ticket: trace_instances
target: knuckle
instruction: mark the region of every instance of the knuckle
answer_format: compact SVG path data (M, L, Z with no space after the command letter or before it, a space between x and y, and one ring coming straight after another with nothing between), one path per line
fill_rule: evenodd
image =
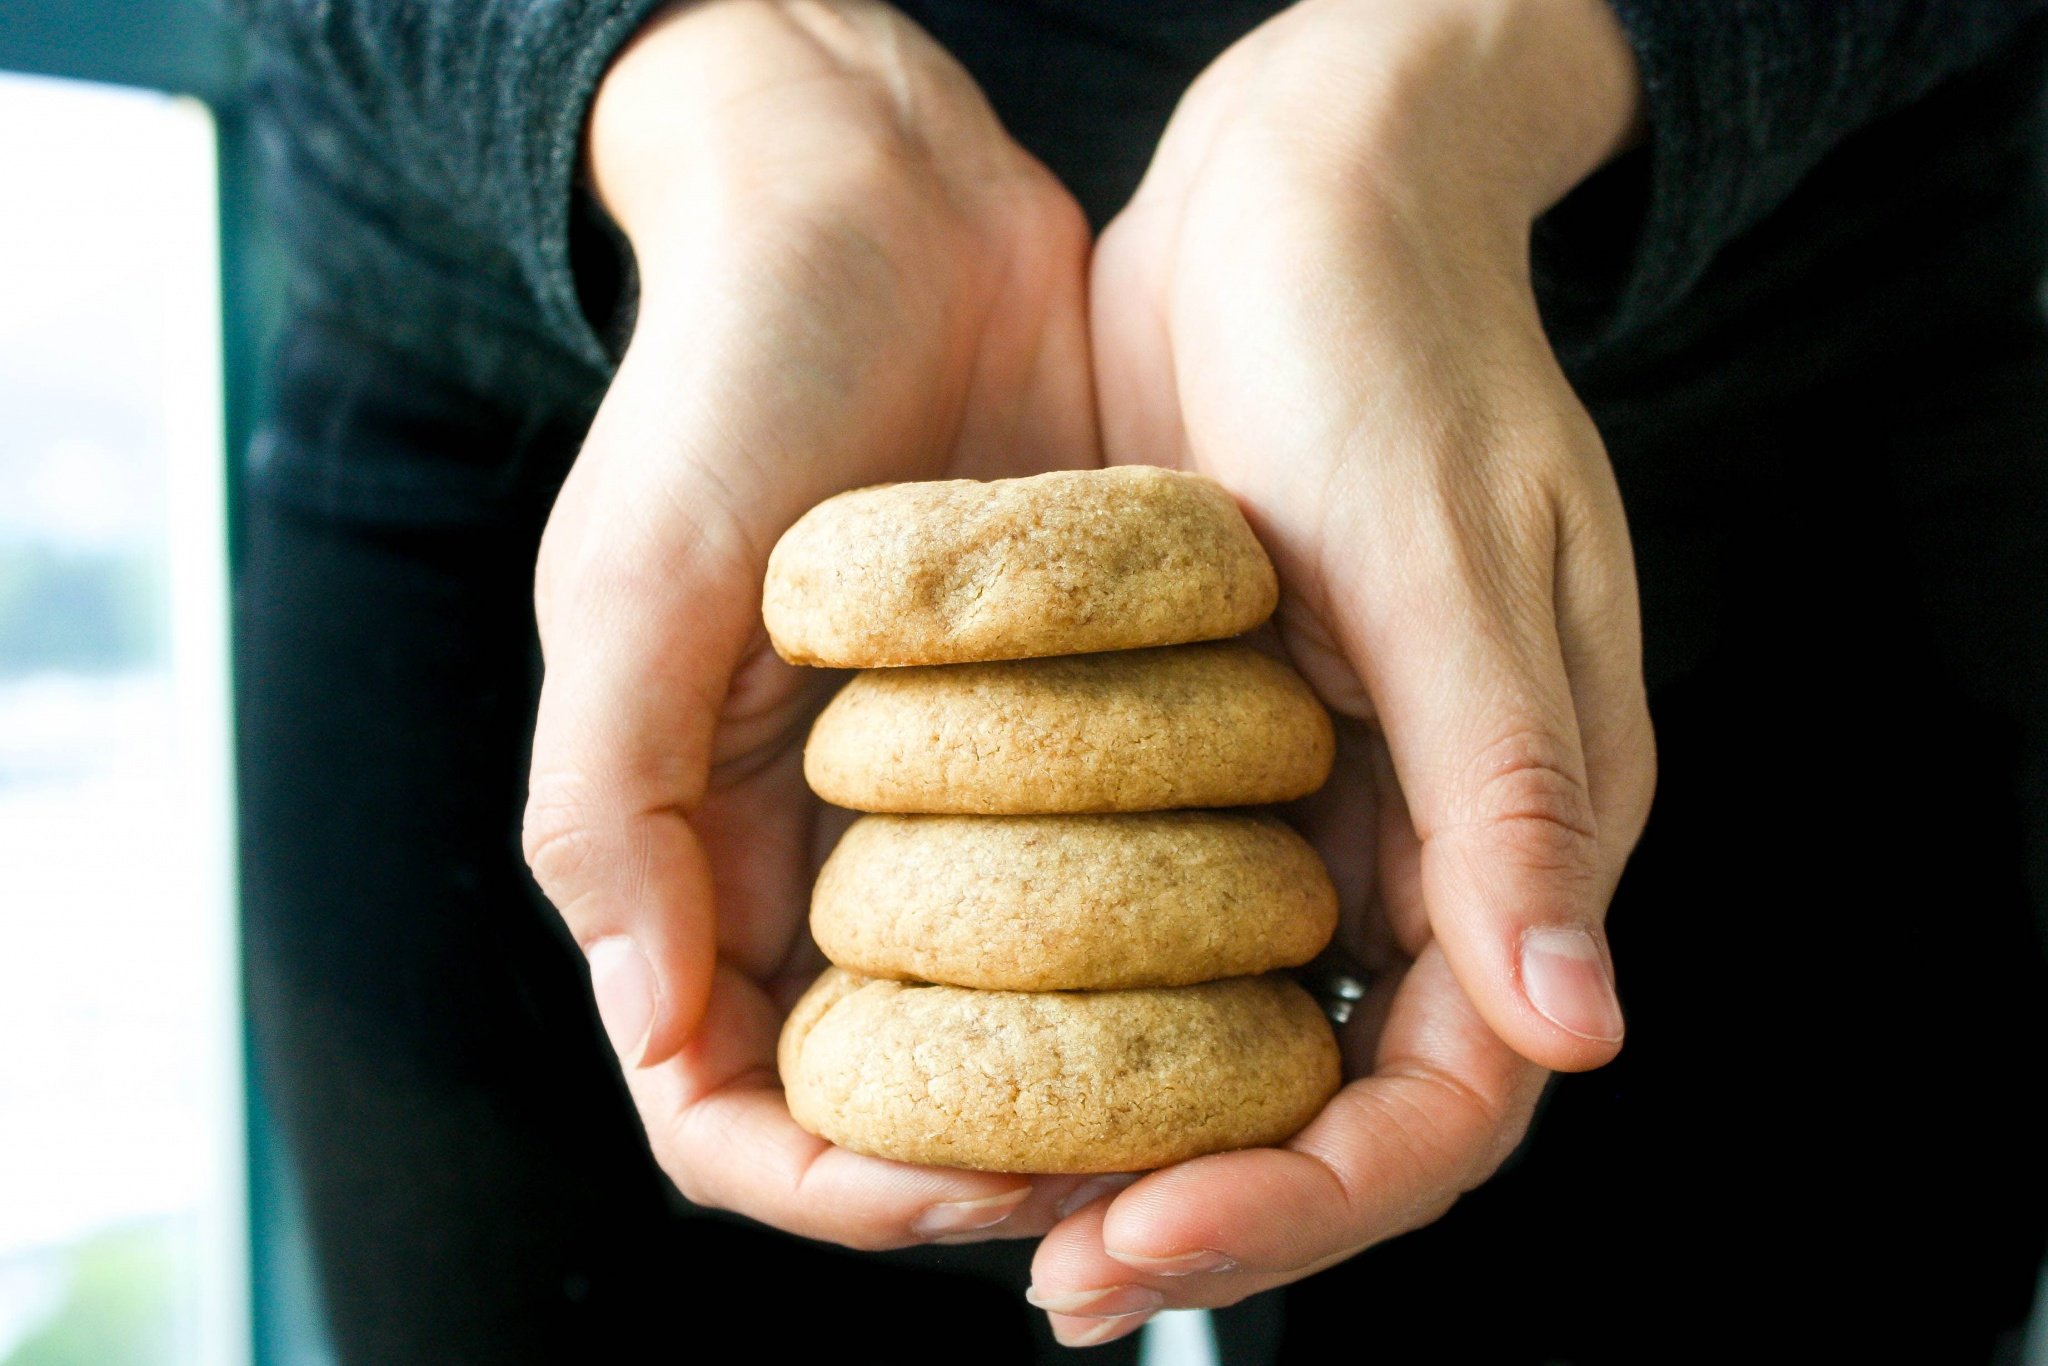
M1648 733L1646 724L1644 742L1640 752L1641 758L1624 766L1624 798L1630 843L1641 833L1653 804L1658 782L1659 766L1653 742Z
M1532 867L1560 870L1591 868L1599 836L1589 787L1576 748L1547 730L1525 728L1486 749L1473 766L1467 789L1471 794L1459 824L1480 830Z
M535 880L563 911L590 884L605 855L608 842L594 818L593 805L575 779L536 779L529 793L522 824L522 854Z
M1438 1173L1438 1182L1419 1196L1420 1205L1442 1202L1437 1212L1488 1179L1518 1144L1528 1117L1509 1099L1491 1097L1441 1067L1413 1063L1402 1071L1417 1085L1417 1094L1408 1099L1408 1123L1401 1131L1411 1146L1411 1159L1419 1169Z
M1541 729L1523 729L1490 746L1475 765L1473 815L1490 826L1517 821L1552 827L1578 840L1592 840L1598 832L1593 829L1593 804L1574 745Z
M1659 764L1654 733L1647 708L1639 705L1617 724L1614 735L1604 745L1597 767L1596 794L1602 819L1599 833L1615 854L1625 855L1641 837L1654 802L1659 778Z
M1390 1162L1375 1173L1379 1193L1352 1191L1354 1204L1364 1207L1381 1206L1370 1222L1370 1243L1430 1224L1475 1183L1467 1180L1467 1157L1459 1151L1453 1131L1459 1121L1443 1109L1445 1097L1437 1093L1428 1074L1410 1074L1417 1087L1390 1097L1381 1117L1388 1121L1382 1137Z

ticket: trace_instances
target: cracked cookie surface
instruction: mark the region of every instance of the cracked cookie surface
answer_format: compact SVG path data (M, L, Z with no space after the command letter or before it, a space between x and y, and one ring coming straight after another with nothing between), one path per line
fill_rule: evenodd
M962 814L1055 814L1260 805L1294 800L1318 788L1328 776L1334 752L1333 723L1309 687L1290 667L1238 643L1226 642L1090 655L866 672L856 675L818 716L805 750L805 776L814 792L829 802L863 811Z
M1189 984L1304 964L1327 943L1336 925L1337 895L1318 856L1302 837L1271 815L1183 810L1153 814L1030 816L869 815L856 822L841 839L819 875L812 898L811 934L831 962L869 976L1013 991L1105 989Z
M1193 986L1102 992L996 992L875 980L830 967L793 1010L781 1036L778 1062L792 1114L807 1131L858 1152L919 1164L1041 1174L1141 1171L1212 1152L1282 1142L1318 1113L1339 1085L1339 1053L1329 1025L1307 992L1283 976L1245 977Z
M1274 569L1229 493L1205 477L1151 467L1122 466L992 481L955 480L875 486L838 495L806 513L781 538L770 555L763 595L763 617L775 649L790 662L833 667L872 667L989 661L1147 647L1223 638L1248 631L1271 615L1279 597Z

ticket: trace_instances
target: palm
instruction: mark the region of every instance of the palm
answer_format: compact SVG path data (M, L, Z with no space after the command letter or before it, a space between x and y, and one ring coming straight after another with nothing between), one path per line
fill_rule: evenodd
M1114 1285L1133 1273L1104 1253L1106 1232L1121 1250L1229 1246L1248 1274L1178 1291L1177 1303L1225 1303L1299 1275L1325 1217L1292 1200L1349 1201L1356 1226L1379 1238L1434 1217L1451 1195L1479 1180L1520 1132L1544 1075L1495 1036L1450 971L1423 908L1423 857L1340 603L1326 592L1332 546L1326 480L1274 450L1334 448L1357 433L1317 428L1344 407L1303 377L1327 364L1327 309L1351 287L1339 259L1304 248L1315 239L1279 217L1258 184L1204 179L1210 130L1200 85L1178 113L1143 191L1099 241L1091 277L1091 311L1105 454L1110 463L1170 463L1211 476L1235 492L1279 567L1284 594L1273 637L1339 717L1339 756L1329 784L1290 813L1323 855L1341 894L1338 948L1370 973L1370 989L1341 1034L1348 1085L1320 1118L1283 1148L1214 1155L1150 1175L1114 1208L1081 1211L1046 1239L1033 1275L1040 1284ZM1372 1191L1346 1190L1332 1173L1356 1165L1360 1153L1377 1176ZM1411 1207L1418 1191L1446 1192L1427 1208ZM1352 362L1367 383L1375 356L1352 356Z
M1052 179L1021 161L995 210L981 215L915 214L901 237L862 234L856 290L822 315L800 279L786 286L756 258L746 270L706 271L713 281L745 281L749 335L720 354L743 373L707 388L772 395L738 420L789 454L760 486L719 489L739 552L696 583L687 608L701 638L732 630L745 638L724 676L693 681L721 702L706 744L701 797L666 815L681 864L707 871L717 952L703 1027L673 1056L628 1074L651 1131L672 1135L670 1169L688 1194L804 1228L737 1184L760 1176L730 1170L734 1144L752 1147L788 1181L838 1192L839 1219L857 1221L876 1192L909 1170L833 1148L794 1128L774 1083L774 1048L782 1017L819 965L805 929L809 882L844 820L808 793L800 767L807 722L841 678L781 662L759 628L759 595L766 550L797 512L847 488L894 480L1003 477L1099 464L1084 313L1087 236L1077 208ZM614 393L635 393L632 356ZM775 373L770 384L746 383L750 366ZM813 1211L836 1202L823 1193L805 1202ZM791 264L815 270L814 252Z
M1164 149L1142 194L1105 232L1096 252L1091 283L1093 324L1108 461L1171 464L1213 477L1236 493L1282 571L1283 598L1272 639L1308 677L1340 720L1338 758L1329 783L1290 814L1324 856L1341 895L1337 948L1373 974L1372 993L1344 1032L1348 1076L1369 1074L1392 994L1429 937L1418 901L1400 894L1414 885L1414 843L1363 685L1337 645L1338 632L1296 588L1312 578L1317 551L1303 523L1313 492L1292 486L1257 442L1231 439L1273 424L1272 361L1257 350L1275 320L1275 297L1257 264L1258 242L1235 212L1243 201L1224 200L1225 222L1206 209L1204 187L1171 174L1172 155ZM1183 121L1168 138L1186 135Z

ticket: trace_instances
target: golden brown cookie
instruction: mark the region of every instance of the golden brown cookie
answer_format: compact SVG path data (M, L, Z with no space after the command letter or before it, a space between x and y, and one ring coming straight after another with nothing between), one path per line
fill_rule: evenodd
M964 480L884 485L847 492L818 505L787 530L770 555L762 611L774 648L791 662L838 667L869 667L987 661L1125 649L1214 639L1240 634L1268 618L1278 602L1276 573L1229 493L1206 478L1151 467L1129 466L985 482Z
M1201 811L1148 814L1021 816L870 815L853 824L827 861L813 890L811 934L831 962L866 975L1016 992L1170 986L1255 974L1308 962L1328 941L1336 924L1337 896L1318 855L1293 829L1270 816Z
M792 1115L804 1129L856 1151L913 1163L1024 1173L1083 1173L1145 1170L1215 1151L1279 1143L1304 1127L1335 1092L1340 1080L1339 1053L1329 1025L1308 993L1281 975L1239 978L1193 986L1106 992L994 992L866 979L833 967L801 999L781 1033L779 1064Z
M829 802L866 811L973 814L1055 814L1250 805L1292 800L1320 787L1331 767L1334 742L1331 720L1305 682L1289 667L1243 645L1229 642L1080 656L866 672L855 676L820 714L805 750L805 775L814 791Z

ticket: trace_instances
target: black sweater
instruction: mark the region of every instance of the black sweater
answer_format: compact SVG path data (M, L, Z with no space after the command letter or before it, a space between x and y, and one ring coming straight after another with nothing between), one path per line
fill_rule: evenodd
M1648 143L1596 177L1539 225L1537 266L1546 319L1568 368L1601 418L1672 405L1686 387L1749 396L1805 366L1839 369L1892 342L1928 338L1929 312L1969 329L2030 304L2045 252L2039 138L2044 0L1762 0L1704 6L1681 0L1614 0L1640 61L1647 101ZM287 423L268 443L280 487L329 507L392 501L396 486L343 450L348 411L367 388L432 382L515 432L587 419L617 354L632 287L622 250L577 182L582 121L607 61L660 0L234 0L260 46L258 97L273 132L273 189L290 248L292 325L283 358L287 410L321 409L322 442ZM1226 44L1280 6L1265 0L914 0L903 7L971 68L1014 133L1072 187L1099 223L1133 186L1181 89ZM337 378L336 348L353 352L354 381ZM499 470L467 490L488 499L504 483Z

